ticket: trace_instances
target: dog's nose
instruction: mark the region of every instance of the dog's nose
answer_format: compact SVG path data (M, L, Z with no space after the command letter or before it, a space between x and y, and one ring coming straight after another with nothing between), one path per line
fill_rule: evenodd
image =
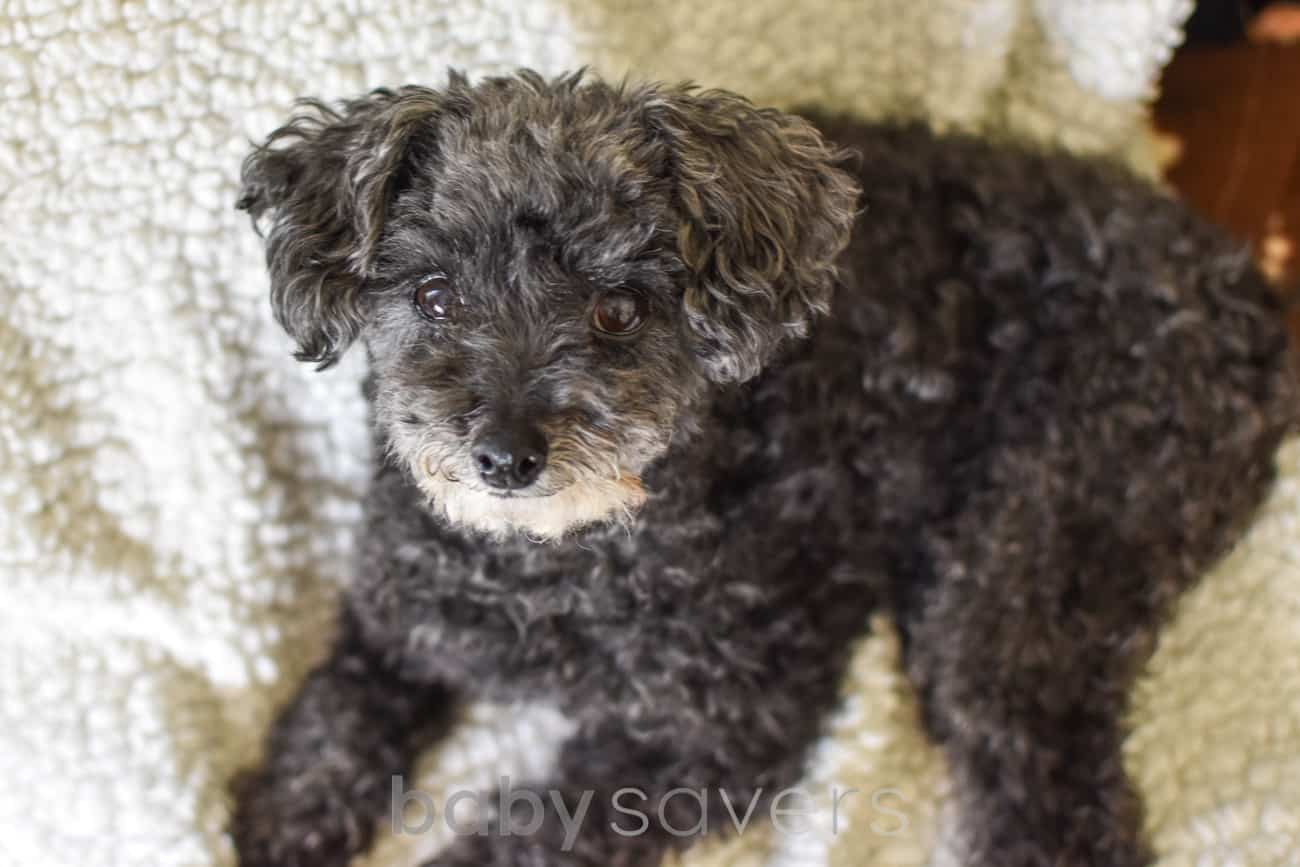
M512 490L527 487L537 479L546 463L547 445L545 438L538 429L526 425L516 425L489 430L477 440L472 450L472 457L484 482L494 488Z

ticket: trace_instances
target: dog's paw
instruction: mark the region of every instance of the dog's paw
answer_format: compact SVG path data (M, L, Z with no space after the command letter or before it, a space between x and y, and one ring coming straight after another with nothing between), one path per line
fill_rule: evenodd
M470 836L457 838L445 849L421 867L595 867L558 851L552 851L518 840L511 840L507 838Z
M459 836L434 858L424 863L421 867L614 867L659 867L666 851L662 845L634 837L608 836L602 833L583 833L572 839L559 839L543 832L538 834L516 833Z
M497 861L498 855L508 859L509 853L505 852L503 847L493 845L493 841L487 837L475 836L458 836L432 859L423 863L420 867L495 867L499 864L513 864L508 861Z
M318 786L289 784L259 772L244 772L231 785L234 803L230 829L239 867L346 867L351 857L368 844L372 829L348 811L340 794Z
M421 867L610 867L610 861L592 860L579 852L548 845L543 841L525 836L490 835L459 836L441 852Z

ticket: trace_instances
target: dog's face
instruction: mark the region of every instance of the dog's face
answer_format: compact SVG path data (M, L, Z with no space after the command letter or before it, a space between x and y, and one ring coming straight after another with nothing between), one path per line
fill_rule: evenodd
M585 523L629 517L645 497L639 474L668 448L690 407L717 386L755 376L786 338L801 336L830 298L836 256L847 240L857 189L836 165L840 158L802 119L755 107L731 94L658 87L616 88L575 76L549 81L527 72L473 86L457 75L443 91L407 87L295 118L252 154L244 166L242 207L270 218L267 247L276 317L300 343L299 357L328 365L358 335L370 350L376 420L391 450L447 520L480 530L554 539Z
M433 501L451 520L494 531L517 527L539 537L556 537L572 526L631 512L644 497L639 477L644 466L665 451L681 410L705 383L685 339L678 288L683 276L663 219L670 206L666 184L626 165L629 142L597 132L569 131L567 143L551 148L515 131L514 117L492 116L474 131L450 123L443 131L438 160L415 167L410 187L396 196L376 256L363 336L370 351L377 417L395 451Z

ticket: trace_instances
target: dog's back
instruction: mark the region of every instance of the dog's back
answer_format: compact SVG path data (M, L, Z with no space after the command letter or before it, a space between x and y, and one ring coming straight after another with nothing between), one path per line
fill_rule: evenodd
M886 496L885 502L927 501L914 518L952 512L985 484L1013 486L1028 498L1070 504L1071 515L1106 523L1132 542L1201 551L1199 564L1226 541L1225 530L1247 518L1271 478L1274 448L1297 417L1293 372L1281 301L1251 261L1248 251L1165 194L1113 164L935 134L919 126L881 126L823 119L826 136L856 151L863 201L833 309L796 356L808 360L769 373L783 385L764 384L813 401L806 411L863 433L856 457L865 478L888 478L902 456L912 455L927 467L912 497Z

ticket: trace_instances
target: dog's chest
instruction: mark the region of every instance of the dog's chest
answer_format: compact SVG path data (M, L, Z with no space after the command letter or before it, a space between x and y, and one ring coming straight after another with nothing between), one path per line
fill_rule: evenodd
M659 712L692 713L717 702L721 690L740 706L770 687L771 675L765 668L775 654L815 666L832 645L863 629L871 595L837 556L834 541L805 532L802 545L790 543L797 537L780 527L761 541L724 524L667 539L617 532L570 547L486 558L478 585L494 588L470 606L471 591L458 593L459 605L443 609L451 622L471 631L493 622L493 635L466 647L476 659L475 685L498 699L541 697L577 712L586 707L633 704Z
M630 676L679 665L666 657L695 652L710 613L726 606L701 572L687 569L673 559L637 551L631 542L590 549L577 548L521 562L509 557L493 558L484 564L485 583L497 588L490 596L479 596L482 607L471 616L508 622L513 635L492 653L496 676L514 688L571 691L613 699L630 687Z

